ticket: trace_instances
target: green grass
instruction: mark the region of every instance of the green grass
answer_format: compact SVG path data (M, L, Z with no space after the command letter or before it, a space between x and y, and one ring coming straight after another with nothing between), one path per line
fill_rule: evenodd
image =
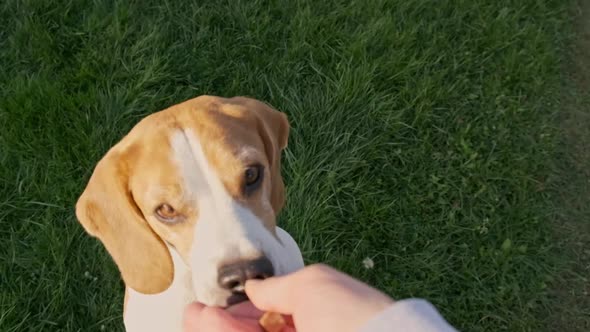
M73 208L97 160L143 116L200 94L247 95L267 101L288 114L293 127L283 169L288 189L288 202L280 220L301 245L307 263L327 262L382 289L396 298L423 297L433 302L452 324L465 331L531 331L547 328L544 323L556 304L549 295L549 289L565 264L553 233L553 192L548 185L560 142L558 121L561 61L568 2L560 0L498 0L254 1L141 1L3 1L0 5L0 158L0 331L97 331L122 331L122 284L115 266L99 242L89 238L75 220ZM362 261L369 256L376 263L373 269L364 269Z

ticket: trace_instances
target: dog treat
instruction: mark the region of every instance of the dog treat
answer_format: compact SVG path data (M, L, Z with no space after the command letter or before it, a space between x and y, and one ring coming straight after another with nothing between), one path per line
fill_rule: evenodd
M265 332L281 332L286 325L286 321L281 314L273 312L265 312L261 318L260 317L259 323L263 328Z

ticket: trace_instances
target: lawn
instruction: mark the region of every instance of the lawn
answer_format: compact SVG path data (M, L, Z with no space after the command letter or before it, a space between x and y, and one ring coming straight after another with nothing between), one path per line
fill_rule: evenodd
M559 147L559 127L555 122L559 111L564 45L568 29L568 1L550 0L202 1L38 1L4 0L0 5L0 276L0 331L122 331L122 283L114 264L100 243L86 235L74 217L74 205L99 158L142 117L199 94L247 95L267 101L288 115L292 126L289 146L284 155L283 173L288 189L288 203L279 221L301 245L307 263L329 263L384 290L396 298L422 297L432 301L452 324L465 331L542 331L556 301L549 295L566 260L554 241L554 193L550 184ZM365 258L373 259L374 268L364 268Z

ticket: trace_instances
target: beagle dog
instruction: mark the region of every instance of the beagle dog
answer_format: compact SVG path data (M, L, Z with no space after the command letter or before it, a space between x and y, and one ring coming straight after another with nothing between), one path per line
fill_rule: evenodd
M100 240L118 267L125 284L123 319L126 331L181 331L184 307L195 300L210 306L226 307L247 300L244 290L245 280L290 273L303 267L304 263L299 247L290 235L276 225L276 218L285 201L284 185L281 175L281 154L288 142L289 124L286 115L257 100L244 97L224 98L212 96L200 96L145 117L99 161L76 205L76 215L86 232Z

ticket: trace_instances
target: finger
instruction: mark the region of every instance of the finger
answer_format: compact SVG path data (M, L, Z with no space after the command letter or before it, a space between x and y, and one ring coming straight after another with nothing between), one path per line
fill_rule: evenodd
M297 306L302 294L309 293L308 287L312 284L319 284L328 282L341 278L343 274L336 270L328 266L321 264L314 264L289 274L281 276L268 278L263 280L253 279L248 280L245 285L245 291L249 298L254 304L258 308L265 311L273 311L292 315Z
M206 307L200 311L198 319L199 320L198 325L201 328L197 331L201 331L206 328L209 331L240 332L260 332L262 331L256 319L240 319L234 318L231 314L220 308L214 307Z
M255 307L253 303L248 301L230 307L226 309L233 317L240 320L251 319L259 321L264 314L264 312ZM294 327L294 323L292 315L282 315L282 316L288 326Z
M245 287L246 292L249 298L256 307L260 310L278 312L284 314L293 314L293 306L292 291L293 285L289 284L290 276L282 276L280 277L274 277L263 280L252 279L247 281Z
M246 301L230 307L225 310L230 313L235 317L246 318L259 319L263 314L263 312L254 306L252 302Z

